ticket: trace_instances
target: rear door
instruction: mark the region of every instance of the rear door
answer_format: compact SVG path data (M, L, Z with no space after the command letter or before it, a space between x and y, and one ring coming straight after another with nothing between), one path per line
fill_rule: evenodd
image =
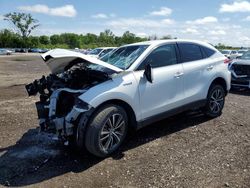
M204 93L208 92L207 91L207 84L213 76L214 63L212 59L208 58L209 55L211 56L214 52L212 50L194 43L179 42L178 44L178 48L180 52L181 61L183 65L184 76L183 77L184 86L185 98L185 104L186 104L200 100L205 98ZM210 53L208 56L207 53Z

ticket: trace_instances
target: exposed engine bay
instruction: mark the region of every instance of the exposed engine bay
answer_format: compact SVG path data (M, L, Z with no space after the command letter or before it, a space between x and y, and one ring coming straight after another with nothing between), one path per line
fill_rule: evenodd
M73 128L75 124L79 121L79 115L85 111L89 110L88 108L88 104L86 104L77 97L82 94L90 88L107 80L111 78L106 72L90 68L92 66L96 66L92 64L90 67L84 60L78 58L71 62L69 67L68 65L63 72L51 74L47 76L42 76L42 78L36 80L29 84L25 86L29 96L40 95L40 101L36 102L36 106L37 110L40 127L42 131L47 131L57 133L59 137L65 137L69 136L73 134Z
M42 78L38 79L31 83L25 86L27 91L29 95L36 95L38 92L42 98L48 98L54 90L61 88L80 89L87 88L93 86L98 83L105 81L109 78L108 74L105 73L100 71L94 70L92 70L80 63L78 63L66 71L62 73L56 74L51 74L47 76L42 76Z

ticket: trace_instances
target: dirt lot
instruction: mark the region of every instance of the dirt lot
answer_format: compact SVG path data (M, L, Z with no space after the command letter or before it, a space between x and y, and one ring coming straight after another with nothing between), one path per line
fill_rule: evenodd
M38 99L34 97L28 97L24 89L24 84L30 82L48 72L47 68L40 59L38 55L34 56L23 56L0 57L0 186L25 186L50 187L177 187L250 187L250 92L244 91L230 93L227 97L223 115L215 119L208 119L198 112L184 113L154 124L128 136L127 140L119 152L108 158L103 160L84 153L80 155L69 150L53 139L51 135L43 134L38 132L38 125L34 103Z

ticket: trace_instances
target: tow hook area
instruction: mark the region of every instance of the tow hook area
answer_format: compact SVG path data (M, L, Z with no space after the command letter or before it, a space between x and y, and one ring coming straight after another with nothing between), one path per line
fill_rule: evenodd
M64 137L70 136L74 134L73 130L74 124L81 113L83 113L87 111L86 109L81 109L74 106L70 112L68 113L66 117L56 118L52 120L52 121L57 132L59 137L61 136Z
M74 106L73 107L69 113L66 116L62 117L56 117L54 116L47 118L43 116L43 112L41 109L45 110L46 112L46 107L42 106L39 106L43 104L40 104L38 103L37 105L40 118L39 117L40 130L43 131L47 132L56 133L59 139L60 138L65 138L74 134L74 130L73 132L74 126L78 125L77 124L77 118L81 116L80 115L85 113L90 109L84 109Z

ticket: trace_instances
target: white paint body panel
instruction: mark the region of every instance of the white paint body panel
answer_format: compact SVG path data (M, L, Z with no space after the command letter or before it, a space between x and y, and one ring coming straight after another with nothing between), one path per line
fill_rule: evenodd
M170 66L155 68L152 71L153 79L153 83L148 82L144 75L144 71L135 71L134 74L138 81L138 85L140 97L141 117L142 119L146 119L146 118L172 109L177 107L182 104L184 99L183 84L183 77L178 78L174 76L178 72L183 72L182 64L178 64Z
M119 72L118 74L113 75L112 79L97 85L89 89L81 95L80 94L79 98L95 108L107 101L112 100L121 100L130 105L134 112L137 121L141 121L158 114L199 100L206 99L209 88L213 80L219 77L225 79L228 91L230 88L230 81L231 75L224 63L225 57L217 50L210 45L206 43L196 41L184 40L166 40L164 41L149 41L130 45L144 44L149 46L131 66L125 71L120 72L120 69L96 59L89 59L83 55L85 59L110 68ZM208 47L215 50L217 52L210 57L200 60L168 66L155 68L152 69L153 79L153 83L148 82L145 76L143 70L137 71L136 69L145 58L157 47L163 45L178 42L189 42ZM181 77L175 77L176 73L181 73Z

